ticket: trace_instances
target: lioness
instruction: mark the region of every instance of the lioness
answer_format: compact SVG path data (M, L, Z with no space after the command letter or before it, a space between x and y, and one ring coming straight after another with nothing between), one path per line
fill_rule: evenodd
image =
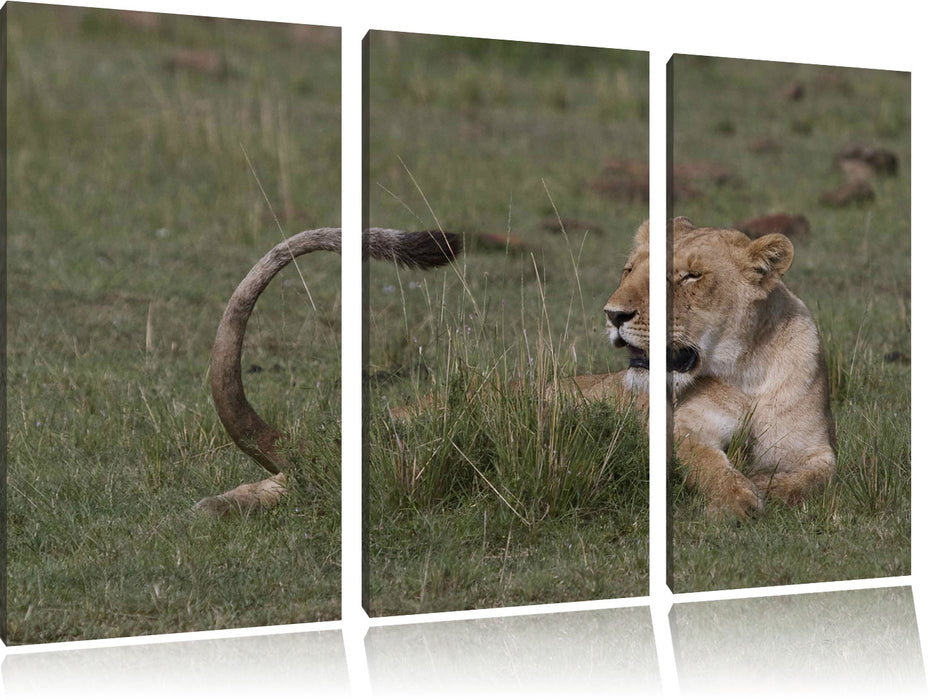
M704 494L710 514L726 512L744 519L761 509L765 494L792 505L801 502L806 494L827 484L835 471L835 430L830 408L827 372L819 332L806 306L779 280L791 265L794 246L781 234L771 234L752 240L735 229L696 228L688 218L680 217L669 223L673 254L668 281L672 316L667 348L667 380L673 403L673 434L677 457L686 470L686 483ZM619 286L604 308L612 342L631 351L631 363L625 379L632 386L646 388L648 357L648 225L642 225ZM749 478L730 463L725 451L734 436L743 437L753 467Z
M246 514L258 508L275 505L286 492L286 475L293 466L276 446L283 434L269 425L260 417L246 399L241 376L241 352L248 319L259 296L279 271L297 257L315 251L341 252L341 228L323 228L301 232L275 246L253 267L231 296L219 326L210 359L210 379L212 395L218 415L228 433L239 448L273 475L263 481L241 485L223 494L203 499L194 506L196 510L217 516L234 512ZM462 244L460 236L433 231L407 232L389 229L371 228L364 232L364 254L370 258L393 261L406 266L426 268L448 264L461 250Z

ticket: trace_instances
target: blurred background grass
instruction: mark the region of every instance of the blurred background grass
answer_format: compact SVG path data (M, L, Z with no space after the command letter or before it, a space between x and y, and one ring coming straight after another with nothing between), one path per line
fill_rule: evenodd
M317 461L308 460L304 487L269 517L218 523L187 518L188 508L201 498L266 476L230 443L214 413L207 385L208 353L228 295L255 261L285 234L340 222L340 37L336 29L10 3L8 10L8 532L9 638L15 644L334 619L340 612L339 463L340 262L336 255L299 259L316 305L313 309L294 268L285 269L262 298L249 327L244 359L247 393L262 416L311 442Z
M576 406L572 397L546 398L544 384L561 376L623 369L627 357L607 343L602 307L617 284L634 232L647 215L646 186L609 174L625 160L646 164L648 153L648 56L639 52L378 32L369 34L369 138L367 181L370 224L408 229L435 228L466 233L466 255L451 269L420 273L371 264L369 270L369 587L371 612L380 615L630 596L648 592L647 445L640 422L609 405ZM434 406L407 423L392 420L389 408L431 394Z
M698 499L675 485L673 575L677 592L901 575L910 573L910 77L908 73L678 55L672 60L674 123L672 134L674 167L709 173L709 178L684 179L674 190L673 215L687 215L699 226L731 226L755 216L778 213L804 216L810 231L792 234L795 258L784 280L815 314L827 349L838 438L838 476L833 486L798 510L769 504L759 521L736 529L706 522ZM842 150L859 145L896 158L894 173L878 168L861 174L863 196L831 206L827 195L849 185L849 172L839 164Z

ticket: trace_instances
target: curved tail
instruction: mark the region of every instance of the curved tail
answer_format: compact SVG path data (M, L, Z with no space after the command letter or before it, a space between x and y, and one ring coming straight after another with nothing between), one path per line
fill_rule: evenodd
M276 476L270 488L247 484L220 496L205 499L197 505L212 512L221 513L234 509L251 510L258 505L267 505L266 501L254 503L258 490L267 493L272 488L277 498L283 483L282 472L291 466L288 460L275 446L283 433L265 422L256 412L246 398L242 382L241 355L247 324L256 302L269 283L282 268L301 255L321 250L341 253L341 228L322 228L299 233L277 245L258 261L233 292L220 322L210 359L210 381L212 397L221 422L236 445L257 463ZM448 264L461 252L462 244L460 236L436 231L409 232L377 228L364 231L364 254L375 259L393 261L407 266L426 268Z

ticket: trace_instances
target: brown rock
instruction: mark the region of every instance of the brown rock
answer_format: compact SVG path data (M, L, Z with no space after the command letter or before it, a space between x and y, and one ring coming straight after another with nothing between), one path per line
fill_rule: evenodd
M223 77L227 70L227 65L221 53L213 50L181 49L174 52L166 61L166 66L170 71L183 70L189 70L206 74L216 77Z
M792 101L800 101L805 95L805 87L803 83L795 81L784 86L779 93L782 98Z
M465 233L466 239L473 241L475 250L495 251L506 252L510 254L514 254L521 253L530 249L529 246L517 237L510 235L486 233L477 233L469 234Z
M810 224L804 215L793 215L784 212L754 217L734 223L732 227L754 238L773 233L779 233L791 238L804 237L810 232Z
M866 181L855 181L821 194L819 200L821 204L833 207L842 207L850 204L867 202L873 200L875 195L872 186Z
M839 168L844 176L846 181L850 183L857 182L870 182L874 173L873 167L863 160L855 158L845 158L838 161Z
M899 160L896 154L888 150L864 144L847 146L837 153L835 158L838 163L844 160L859 160L864 162L878 174L894 175L897 173Z
M608 158L605 163L601 173L588 183L589 188L597 194L607 199L631 201L649 201L649 164L644 160Z
M117 16L122 24L131 28L146 32L154 32L159 30L162 25L161 15L157 13L151 12L119 10Z

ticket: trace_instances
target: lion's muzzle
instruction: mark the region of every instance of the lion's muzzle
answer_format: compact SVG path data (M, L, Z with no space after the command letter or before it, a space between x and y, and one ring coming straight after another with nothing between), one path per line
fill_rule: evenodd
M623 326L636 317L637 312L610 308L606 307L605 312L607 319L607 324L610 330L610 338L613 345L619 348L626 348L630 354L629 367L634 368L649 369L649 359L646 351L627 341L624 337Z

